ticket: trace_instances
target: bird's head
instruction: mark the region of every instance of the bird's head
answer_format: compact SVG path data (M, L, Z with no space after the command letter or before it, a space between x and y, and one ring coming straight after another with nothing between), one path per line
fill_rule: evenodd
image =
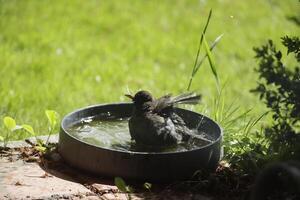
M132 100L135 105L143 105L144 103L153 101L153 97L152 96L148 91L142 91L144 90L137 92L134 96L127 94L124 95Z

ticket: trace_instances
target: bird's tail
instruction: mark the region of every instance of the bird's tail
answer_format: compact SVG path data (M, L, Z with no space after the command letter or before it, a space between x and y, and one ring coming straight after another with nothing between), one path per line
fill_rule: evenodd
M193 92L189 92L191 93L184 93L180 95L176 96L172 98L172 103L177 104L197 104L199 103L201 99L201 95L197 94Z

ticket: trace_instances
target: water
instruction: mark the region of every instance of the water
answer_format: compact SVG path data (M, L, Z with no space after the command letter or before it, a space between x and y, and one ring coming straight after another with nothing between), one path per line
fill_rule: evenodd
M170 146L162 147L155 147L143 145L137 145L131 138L128 127L128 119L121 118L117 119L98 120L91 118L86 118L68 128L68 132L75 137L87 143L101 147L111 149L124 151L139 152L174 152L191 150L210 143L206 141L212 141L213 139L206 134L195 130L196 134L206 139L204 140L195 138L185 142L178 144Z

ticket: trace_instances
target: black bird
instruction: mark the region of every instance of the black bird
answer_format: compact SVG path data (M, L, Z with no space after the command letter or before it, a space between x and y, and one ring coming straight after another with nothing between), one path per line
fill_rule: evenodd
M155 99L152 96L148 91L139 91L133 96L127 94L126 96L132 99L134 106L134 110L132 115L129 121L129 129L131 137L138 144L157 146L176 144L190 137L191 131L186 125L183 119L174 112L174 105L179 104L196 104L200 102L201 96L197 94L193 93L186 93L173 97L169 95L162 96L161 98Z

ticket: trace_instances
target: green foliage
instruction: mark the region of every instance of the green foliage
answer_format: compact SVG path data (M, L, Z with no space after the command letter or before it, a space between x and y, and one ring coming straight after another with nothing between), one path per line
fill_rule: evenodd
M14 119L10 117L4 117L3 122L6 128L10 131L14 131L14 130L16 127L16 123Z
M132 188L128 185L126 185L125 181L120 177L115 177L114 180L115 185L116 185L119 190L125 193L127 193L127 197L126 195L127 199L129 199L130 200L131 198L130 192L131 193L133 192L133 188Z
M45 114L48 120L49 125L48 130L48 137L46 141L46 144L48 144L49 138L50 136L56 128L57 125L59 121L59 115L56 111L52 110L47 110L46 109ZM37 134L34 130L32 126L25 124L24 125L23 123L22 128L32 136L37 136Z
M11 133L15 132L17 130L21 129L21 126L17 125L15 120L11 117L7 116L3 118L3 123L6 129L5 131L6 133L4 137L2 136L0 137L0 141L3 141L3 147L6 148L7 144L11 137Z
M130 186L126 185L125 181L120 177L115 177L114 182L116 186L117 186L119 190L125 193L129 193L133 192L132 188Z
M24 125L23 123L22 128L26 131L32 136L36 136L36 132L35 134L33 127L32 129L32 126L25 124Z
M223 130L223 139L224 155L223 159L231 165L232 169L236 170L242 174L254 174L263 166L266 161L267 156L266 151L268 144L262 133L260 128L262 120L269 113L266 112L256 117L253 116L253 109L242 111L238 101L234 101L229 104L228 105L225 90L225 86L223 86L217 94L213 101L214 102L210 116L216 121L220 124Z
M272 41L270 41L265 45L260 48L255 48L256 56L259 60L259 67L257 70L260 75L260 80L257 87L253 92L260 94L260 99L263 99L270 111L265 113L258 117L249 117L250 110L237 114L239 107L233 104L228 108L224 108L224 100L220 97L215 100L215 119L221 123L224 129L224 143L225 159L228 160L233 167L247 174L255 174L270 161L299 158L300 154L299 148L300 114L300 79L299 66L294 67L293 71L285 66L282 61L282 55L281 51L277 51ZM300 47L298 38L282 37L283 43L287 48L287 54L294 53L295 57L298 62L299 51ZM259 121L269 113L272 114L273 121L272 125L263 129L257 129ZM225 134L229 132L230 136Z
M57 112L53 110L46 110L45 113L47 117L49 124L49 128L48 137L46 141L46 144L48 144L50 136L53 132L54 131L59 120L59 116Z
M36 139L36 143L34 147L37 150L42 153L45 153L52 150L54 146L49 144L49 138L50 136L56 128L57 125L59 121L59 115L56 111L52 110L46 110L45 113L49 123L48 133L48 137L46 141L41 140L37 137L37 133L36 133L31 125L26 124L20 125L22 126L17 125L14 119L10 117L4 117L3 119L3 123L7 130L7 132L6 137L4 137L0 136L0 141L4 141L4 148L6 147L7 143L10 139L10 133L20 129L22 129L26 132L30 134L30 136L34 136Z
M290 53L294 53L295 55L295 57L299 63L300 61L300 39L297 37L290 37L286 36L282 38L282 43L288 48L287 52L288 54Z
M233 108L223 116L217 113L216 117L224 124L224 131L231 131L231 137L224 136L225 157L231 164L235 168L240 170L244 173L250 174L254 174L268 162L276 160L282 160L299 158L300 154L300 149L299 145L300 139L299 135L300 127L300 79L299 66L296 66L293 71L285 66L282 61L282 55L281 51L277 51L272 41L269 41L267 45L254 49L259 62L259 67L258 69L260 80L256 89L252 90L260 95L260 99L264 101L269 109L273 119L272 125L260 130L256 129L258 122L268 113L265 113L256 118L248 117L250 110L233 118L232 116L239 108ZM287 49L287 54L294 53L295 57L298 62L299 51L300 47L298 38L283 37L282 40ZM235 126L236 122L240 122L243 118L245 123ZM223 107L218 100L216 107Z
M261 132L261 130L257 130L258 124L267 114L267 112L256 118L249 116L247 111L244 115L240 116L239 121L244 121L244 123L239 125L237 129L231 129L231 138L225 137L224 143L225 159L228 160L233 168L238 170L243 173L251 174L255 174L258 170L262 168L267 161L268 156L267 153L268 142Z
M38 139L36 145L34 147L35 149L43 154L47 153L47 151L51 151L53 146L51 145L49 145L42 140Z
M299 145L300 141L300 68L299 64L300 62L299 56L300 48L299 38L295 37L291 38L287 36L282 38L282 42L287 49L287 54L293 53L299 65L295 67L293 71L292 68L288 68L283 64L282 57L282 52L277 50L275 46L270 39L267 44L259 48L255 48L256 57L259 61L259 67L257 70L260 75L260 81L257 87L252 91L259 94L261 99L265 102L266 106L272 111L273 124L264 130L265 137L269 140L270 145L267 153L275 156L271 159L300 159L300 149Z
M46 151L51 149L51 146L47 145L47 143L46 143L42 140L37 137L37 135L32 126L25 124L24 125L23 123L22 128L32 136L34 136L36 139L36 143L34 147L35 149L43 154L47 152Z
M115 177L114 182L118 189L123 192L127 192L127 188L125 187L127 187L125 181L121 178L119 177Z
M49 130L52 131L54 130L57 124L59 116L57 112L53 110L46 110L45 113L46 114L50 127L49 125Z
M49 139L51 134L52 134L56 127L59 121L59 115L56 111L52 110L47 110L46 109L45 114L48 120L49 125L48 130L48 136L46 142L45 142L37 137L37 133L34 130L32 126L25 124L22 125L22 128L32 136L35 136L36 138L36 143L34 147L35 149L43 154L44 154L50 151L54 148L54 146L49 144Z

